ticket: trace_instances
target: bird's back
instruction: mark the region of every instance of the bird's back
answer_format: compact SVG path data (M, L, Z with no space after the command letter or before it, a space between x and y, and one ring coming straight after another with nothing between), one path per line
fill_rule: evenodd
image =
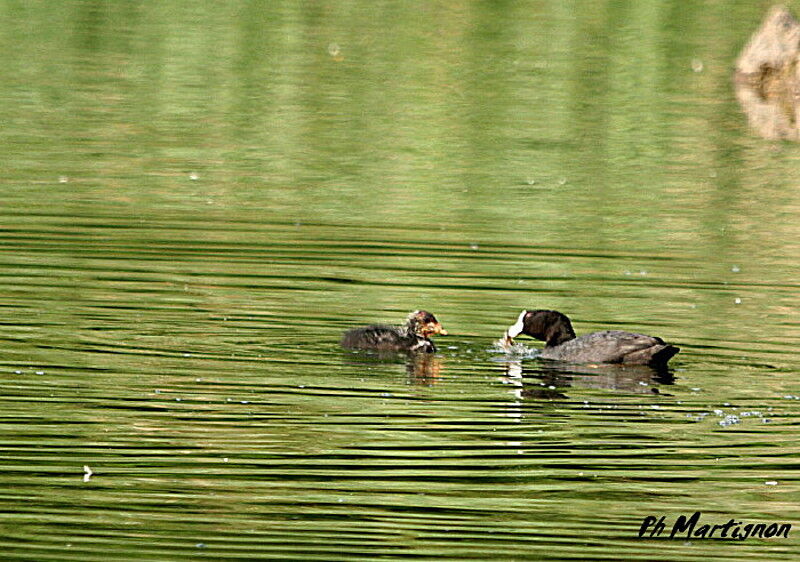
M404 343L403 335L394 327L377 325L348 330L344 335L341 341L343 347L354 349L369 349L384 350L399 349Z
M351 349L374 350L382 352L422 352L431 353L436 351L435 345L427 338L406 335L402 330L389 326L375 325L350 330L345 333L341 341L343 347Z
M678 352L679 348L666 344L661 338L615 330L607 330L578 337L559 345L545 348L541 354L541 358L580 363L613 363L665 365L670 358Z

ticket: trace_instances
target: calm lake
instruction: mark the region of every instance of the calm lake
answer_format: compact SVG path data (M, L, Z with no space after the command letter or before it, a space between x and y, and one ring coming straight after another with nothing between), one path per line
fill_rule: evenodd
M378 559L785 560L800 557L800 527L784 537L725 540L637 538L645 516L675 518L700 511L705 523L800 523L800 267L800 145L760 139L750 131L733 95L733 62L770 3L677 1L538 2L134 2L0 0L0 46L0 558L7 560L374 560ZM668 373L594 366L554 366L529 355L508 357L492 345L523 309L553 308L570 315L578 335L606 328L655 334L680 347ZM342 331L369 323L397 324L419 307L432 311L451 335L437 337L437 354L388 360L341 350ZM520 338L532 351L542 343Z

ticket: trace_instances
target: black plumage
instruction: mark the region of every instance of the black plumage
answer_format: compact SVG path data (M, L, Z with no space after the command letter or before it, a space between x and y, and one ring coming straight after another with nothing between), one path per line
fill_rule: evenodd
M577 363L609 363L649 365L655 367L664 367L671 358L679 352L679 348L665 342L661 338L617 330L608 330L577 337L567 316L559 312L551 310L524 310L519 316L517 322L506 331L506 342L522 333L547 343L540 354L540 358Z
M447 333L432 313L422 310L418 310L409 314L403 326L395 327L383 325L372 325L347 331L340 342L342 346L349 349L360 349L387 352L433 352L437 349L429 337L437 334L446 335Z

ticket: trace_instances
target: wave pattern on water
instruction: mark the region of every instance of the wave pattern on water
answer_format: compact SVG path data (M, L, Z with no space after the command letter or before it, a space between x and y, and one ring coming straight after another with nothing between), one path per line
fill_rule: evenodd
M569 5L557 2L295 3L180 3L162 2L0 3L0 156L0 494L0 556L5 560L329 560L334 559L797 560L797 538L742 541L638 540L643 518L703 512L708 523L796 521L800 348L798 147L751 138L729 97L731 57L761 16L759 2L728 2L722 27L718 2ZM607 328L657 335L682 348L666 372L595 365L555 365L536 358L542 343L520 338L516 355L500 353L492 346L524 308L561 309L581 334ZM420 307L432 311L451 335L437 339L438 354L379 358L338 348L343 330L370 323L397 324Z
M797 491L793 460L800 446L794 431L800 411L791 383L779 375L795 369L796 322L775 323L785 331L758 345L742 337L734 327L754 321L759 312L741 308L737 317L710 327L701 308L719 306L718 291L779 294L796 286L792 283L727 285L703 280L703 264L684 258L549 251L532 245L484 246L480 253L445 242L387 240L337 245L334 238L352 234L346 227L317 225L313 234L267 223L214 230L215 242L177 243L191 237L192 227L121 223L98 245L91 221L65 234L36 235L20 226L5 242L0 306L13 321L3 323L1 453L7 526L0 545L21 557L96 559L107 548L149 557L185 557L191 552L221 558L277 557L286 559L448 557L612 558L621 547L630 559L653 557L652 543L636 541L636 533L644 516L705 511L710 518L792 519L795 510L781 499ZM655 330L684 347L668 377L645 369L548 365L535 359L537 342L526 343L522 354L505 356L491 345L522 308L535 303L573 311L581 331L608 327ZM423 304L437 313L454 336L439 339L441 351L433 356L387 359L339 350L336 342L343 329L368 321L400 322L407 311ZM730 559L786 557L789 543L740 543ZM715 554L718 545L661 543L676 558ZM614 270L620 260L634 260L658 272L658 280L639 279ZM534 268L542 260L570 275L519 274L518 260ZM647 303L657 294L671 317L654 316ZM603 307L611 292L624 311ZM690 269L702 272L685 283L680 275ZM683 296L692 295L696 308L685 306ZM84 465L93 473L84 483Z

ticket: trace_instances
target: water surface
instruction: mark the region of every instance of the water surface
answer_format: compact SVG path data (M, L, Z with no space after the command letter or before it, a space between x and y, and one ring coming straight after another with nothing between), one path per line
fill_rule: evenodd
M0 2L0 156L5 164L0 183L0 489L2 558L38 560L223 559L620 559L788 559L798 554L797 537L742 541L640 540L636 534L644 517L702 512L708 522L797 522L800 389L798 374L798 146L761 140L750 133L732 95L732 61L763 13L750 3L610 2L588 6L546 2L427 4L324 2L308 7L237 2L211 8L168 1L152 6L75 1L60 4ZM554 308L569 314L579 334L607 328L653 333L682 348L665 377L645 370L555 366L500 354L491 345L524 308ZM417 307L433 311L449 331L435 356L382 360L338 349L341 331L370 322L398 323Z

